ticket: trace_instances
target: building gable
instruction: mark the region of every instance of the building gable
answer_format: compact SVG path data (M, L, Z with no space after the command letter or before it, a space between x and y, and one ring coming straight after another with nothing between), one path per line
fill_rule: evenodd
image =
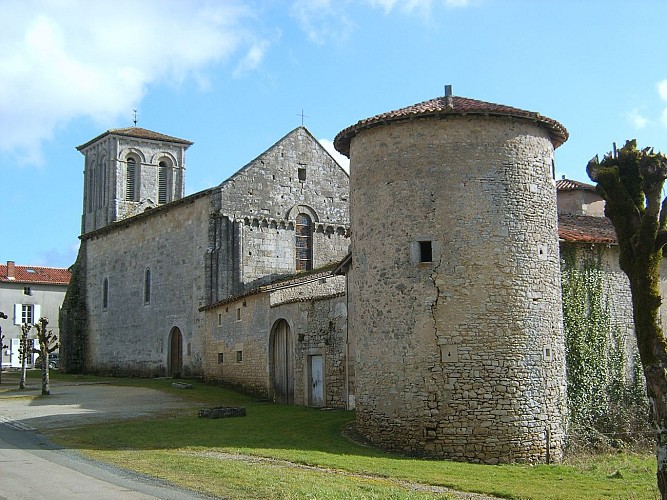
M250 218L281 220L296 218L294 207L300 206L309 207L315 223L347 225L349 220L348 211L349 178L347 174L305 127L298 127L283 138L220 185L215 209L235 220Z

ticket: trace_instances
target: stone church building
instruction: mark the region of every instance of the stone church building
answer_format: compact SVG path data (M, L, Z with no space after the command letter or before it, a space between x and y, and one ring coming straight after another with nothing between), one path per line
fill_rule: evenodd
M339 133L333 144L351 160L350 177L304 127L298 127L218 186L184 197L185 154L192 142L135 127L108 131L78 147L85 162L81 246L61 315L62 355L65 370L140 376L197 376L234 385L279 403L356 409L358 430L377 445L404 452L487 463L556 460L561 456L566 424L566 389L560 253L568 246L577 257L567 265L580 265L594 249L602 249L606 296L618 327L631 339L632 317L627 281L618 268L613 229L603 214L603 204L590 185L555 179L554 149L567 140L567 130L556 121L530 111L451 95L449 87L445 96L363 120Z
M66 328L62 346L66 370L149 376L205 376L206 363L204 306L234 297L298 272L307 273L344 258L349 247L348 175L305 128L299 127L218 186L183 197L185 153L191 142L135 127L108 131L78 148L85 160L81 247L61 319ZM233 312L240 324L248 320L245 309ZM250 362L243 365L252 370Z

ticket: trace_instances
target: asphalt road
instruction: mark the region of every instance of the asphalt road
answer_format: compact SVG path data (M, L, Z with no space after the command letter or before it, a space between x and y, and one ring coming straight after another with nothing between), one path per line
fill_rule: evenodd
M87 459L74 451L60 448L50 443L39 430L65 428L85 422L117 420L149 415L174 409L191 408L192 404L182 399L149 389L126 387L121 388L104 384L52 384L51 396L36 398L25 398L40 394L40 388L33 383L25 392L0 392L0 500L45 499L55 500L93 498L100 500L170 499L179 500L207 498L194 492L175 487L165 482ZM18 378L3 372L1 388L18 387Z

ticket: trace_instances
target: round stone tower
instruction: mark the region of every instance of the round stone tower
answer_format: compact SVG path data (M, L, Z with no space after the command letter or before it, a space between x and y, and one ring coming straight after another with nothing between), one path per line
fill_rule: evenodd
M379 446L408 453L485 463L520 461L542 462L561 458L566 406L566 386L553 151L569 137L563 125L537 113L451 95L450 86L445 96L363 120L337 134L335 148L350 158L350 208L352 235L352 260L349 276L349 326L356 348L356 392L357 426L361 433Z

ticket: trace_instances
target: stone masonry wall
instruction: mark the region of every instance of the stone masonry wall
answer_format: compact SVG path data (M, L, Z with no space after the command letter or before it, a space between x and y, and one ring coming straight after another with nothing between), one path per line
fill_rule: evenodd
M552 177L553 148L546 132L535 124L508 118L472 116L415 120L360 130L351 143L351 211L353 235L349 322L356 346L357 423L360 431L378 445L399 451L484 463L555 460L561 456L565 413L565 370L557 232L555 183ZM430 242L431 262L421 262L421 242Z
M310 216L313 223L313 268L342 259L347 252L349 244L349 222L348 207L349 177L305 128L298 127L215 189L212 200L212 217L209 230L211 240L209 278L211 285L211 302L216 302L271 281L280 276L292 274L296 271L295 234L295 219L300 212Z
M258 293L206 310L206 378L238 386L244 390L263 397L272 398L270 346L272 330L278 321L285 320L290 325L292 371L289 376L294 380L294 405L309 405L309 375L308 368L309 356L322 354L324 361L324 406L345 408L348 394L354 392L346 377L347 355L346 345L347 329L345 296L340 296L345 287L342 278L329 278L325 281Z
M204 303L204 259L208 245L207 231L210 200L208 196L193 196L177 204L153 211L128 222L94 234L86 239L87 253L87 283L88 335L87 368L93 372L132 374L148 376L166 375L169 365L170 333L175 326L183 334L183 375L201 375L203 371L203 314L197 311ZM146 269L150 269L151 281L150 303L144 303L144 281ZM103 308L103 283L107 278L109 290L107 307Z

